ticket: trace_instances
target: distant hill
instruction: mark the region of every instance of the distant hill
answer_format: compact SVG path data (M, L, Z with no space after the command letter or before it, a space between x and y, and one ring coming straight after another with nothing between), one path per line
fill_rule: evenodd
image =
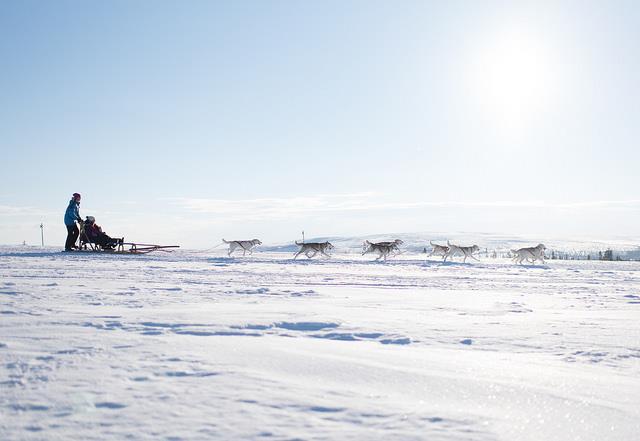
M372 242L386 241L400 239L404 242L402 248L410 252L421 252L425 249L431 250L430 242L446 245L447 240L460 245L478 245L482 250L486 249L490 251L505 252L517 248L536 245L543 242L549 250L572 253L604 251L609 248L626 255L640 257L640 238L588 239L564 239L534 236L528 237L512 235L491 233L467 232L444 233L440 232L422 232L418 233L394 233L357 236L332 236L308 238L305 242L319 242L330 241L336 248L335 252L353 253L361 250L363 241L368 240ZM260 251L271 252L296 252L299 247L292 242L290 243L274 244L266 244L260 247Z

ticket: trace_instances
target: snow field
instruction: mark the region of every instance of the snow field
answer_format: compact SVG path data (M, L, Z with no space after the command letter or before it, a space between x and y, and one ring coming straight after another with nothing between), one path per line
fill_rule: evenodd
M444 264L407 253L385 263L373 263L370 258L340 255L330 260L292 260L289 253L256 253L250 258L228 258L188 251L142 256L114 256L0 248L0 440L136 439L147 440L259 439L538 440L632 440L640 431L640 264L635 262L553 261L544 266L517 266L505 260Z

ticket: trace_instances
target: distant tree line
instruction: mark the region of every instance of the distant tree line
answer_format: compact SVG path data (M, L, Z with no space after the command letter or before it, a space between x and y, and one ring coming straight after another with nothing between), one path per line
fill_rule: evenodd
M613 261L640 261L640 248L628 251L616 251L608 247L606 250L590 251L565 250L547 249L545 253L547 259L554 260L590 260ZM481 256L488 258L512 258L513 254L509 251L503 250L490 250L486 248L482 251Z

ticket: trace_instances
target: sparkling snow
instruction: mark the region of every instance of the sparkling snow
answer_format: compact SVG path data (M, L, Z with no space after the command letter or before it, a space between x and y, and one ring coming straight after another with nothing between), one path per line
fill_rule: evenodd
M220 249L215 254L183 251L134 256L59 253L55 250L0 248L0 440L203 440L207 439L339 440L637 440L640 427L640 262L552 261L540 266L517 266L506 260L482 259L482 263L442 263L434 257L426 262L421 254L405 254L382 264L369 257L336 254L335 258L291 261L291 253L255 253L253 257L228 259Z

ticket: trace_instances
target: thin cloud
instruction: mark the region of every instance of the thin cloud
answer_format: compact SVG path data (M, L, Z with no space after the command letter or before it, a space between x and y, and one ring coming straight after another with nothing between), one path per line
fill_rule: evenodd
M36 208L28 206L20 206L0 205L0 216L41 216L46 214L46 212Z
M610 200L569 202L561 203L538 201L491 201L469 202L460 201L446 202L424 202L419 205L434 207L450 207L489 208L493 207L506 208L532 208L555 209L597 208L640 208L640 200L633 199L629 200Z
M262 218L278 218L303 216L315 213L368 210L385 205L372 203L376 195L372 193L355 193L353 194L338 194L330 195L326 194L283 198L264 198L236 200L193 198L173 198L167 199L170 203L179 206L192 213L203 214L215 214L229 216L250 216Z
M562 208L610 208L640 208L640 199L633 199L631 200L613 200L593 201L579 202L564 204L557 205Z
M285 198L263 198L236 200L197 198L170 198L166 200L188 212L195 214L215 214L231 218L276 219L304 217L326 213L339 213L396 210L406 210L424 208L478 209L487 208L518 209L601 209L618 208L631 209L640 208L640 200L590 201L563 203L547 203L543 201L488 201L484 202L452 201L443 202L433 201L391 201L388 195L362 192L364 193L334 194L324 194L308 196L297 196Z

